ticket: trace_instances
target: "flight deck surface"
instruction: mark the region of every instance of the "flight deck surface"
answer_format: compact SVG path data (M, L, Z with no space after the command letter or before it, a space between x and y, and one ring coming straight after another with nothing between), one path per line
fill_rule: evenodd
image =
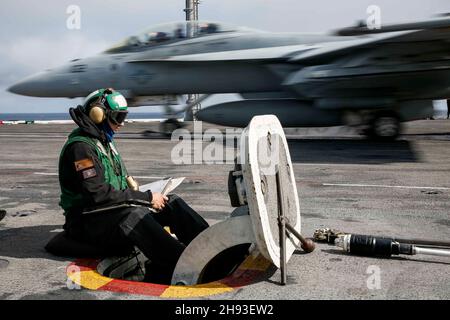
M366 142L343 128L286 130L300 202L302 233L310 238L316 229L327 227L353 233L448 241L450 234L449 200L450 194L450 121L442 120L409 122L398 142ZM157 296L138 295L86 289L72 290L67 287L66 267L76 258L58 258L47 253L43 248L49 239L63 228L64 218L58 205L59 189L57 170L59 153L67 135L75 125L34 125L0 125L0 209L7 210L7 215L0 223L0 299L162 299ZM345 254L336 247L318 243L316 250L310 254L295 253L287 265L287 286L279 286L280 270L268 273L265 278L252 284L214 295L192 297L199 299L263 300L268 299L450 299L450 261L445 257L416 256L385 259L358 257ZM116 141L129 171L142 185L169 176L187 178L176 191L212 225L227 218L232 211L227 191L228 172L233 169L233 164L173 164L170 153L178 143L154 134L141 135L150 128L148 123L130 123L123 128Z

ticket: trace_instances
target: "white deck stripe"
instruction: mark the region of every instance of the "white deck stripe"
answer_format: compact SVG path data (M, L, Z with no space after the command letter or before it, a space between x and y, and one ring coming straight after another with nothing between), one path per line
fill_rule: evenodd
M431 187L411 186L398 186L382 185L378 185L358 184L340 184L324 183L321 185L325 186L329 186L348 187L363 187L384 188L390 188L411 189L417 189L436 190L450 190L450 187Z
M412 189L433 190L450 190L450 187L433 187L411 186L402 186L380 185L358 184L340 184L326 183L321 184L324 186L351 187L360 187L383 188L389 188L408 189ZM164 179L167 177L153 176L134 176L135 178L142 179L154 179L159 180ZM59 174L55 173L35 172L34 174L38 175L51 176L59 176L57 175Z

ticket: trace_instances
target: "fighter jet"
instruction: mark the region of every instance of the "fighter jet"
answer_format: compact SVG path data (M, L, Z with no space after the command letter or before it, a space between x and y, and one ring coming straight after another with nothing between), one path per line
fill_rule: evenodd
M217 104L201 110L195 115L199 120L228 126L245 127L255 115L276 114L284 127L311 127L345 125L355 126L364 134L382 139L393 139L400 134L402 122L430 117L433 113L432 100L450 98L450 17L446 15L425 21L387 26L373 30L366 26L346 28L323 35L288 33L271 33L213 22L178 22L157 26L127 39L96 56L74 60L63 66L34 75L12 86L9 91L24 95L42 97L84 97L98 87L112 87L123 92L133 106L147 106L156 98L157 103L170 105L177 104L176 95L203 93L201 100L212 94L233 93L241 95L241 100ZM196 102L181 109L190 109Z

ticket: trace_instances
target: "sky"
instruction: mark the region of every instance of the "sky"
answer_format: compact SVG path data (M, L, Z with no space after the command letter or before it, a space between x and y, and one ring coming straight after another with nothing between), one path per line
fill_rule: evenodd
M53 0L30 1L26 0L2 0L2 8L0 15L0 113L66 112L69 107L77 105L81 100L36 98L19 96L5 91L9 86L29 75L64 64L70 60L95 55L123 39L157 24L185 19L184 11L185 0ZM450 0L313 0L202 0L199 9L200 20L213 20L275 32L289 32L324 33L343 27L353 25L356 21L368 19L367 8L371 5L380 6L382 24L426 19L438 13L450 12ZM67 21L70 15L66 11L71 4L80 7L80 29L67 29ZM139 112L153 111L149 108L138 108Z

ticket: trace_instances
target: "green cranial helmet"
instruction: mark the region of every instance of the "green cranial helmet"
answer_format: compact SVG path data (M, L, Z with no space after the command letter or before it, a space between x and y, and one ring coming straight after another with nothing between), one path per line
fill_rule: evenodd
M111 89L100 89L91 93L85 100L83 106L84 111L91 119L94 123L99 124L103 122L106 118L114 124L118 125L124 122L128 113L128 107L127 102L124 96L118 92Z

